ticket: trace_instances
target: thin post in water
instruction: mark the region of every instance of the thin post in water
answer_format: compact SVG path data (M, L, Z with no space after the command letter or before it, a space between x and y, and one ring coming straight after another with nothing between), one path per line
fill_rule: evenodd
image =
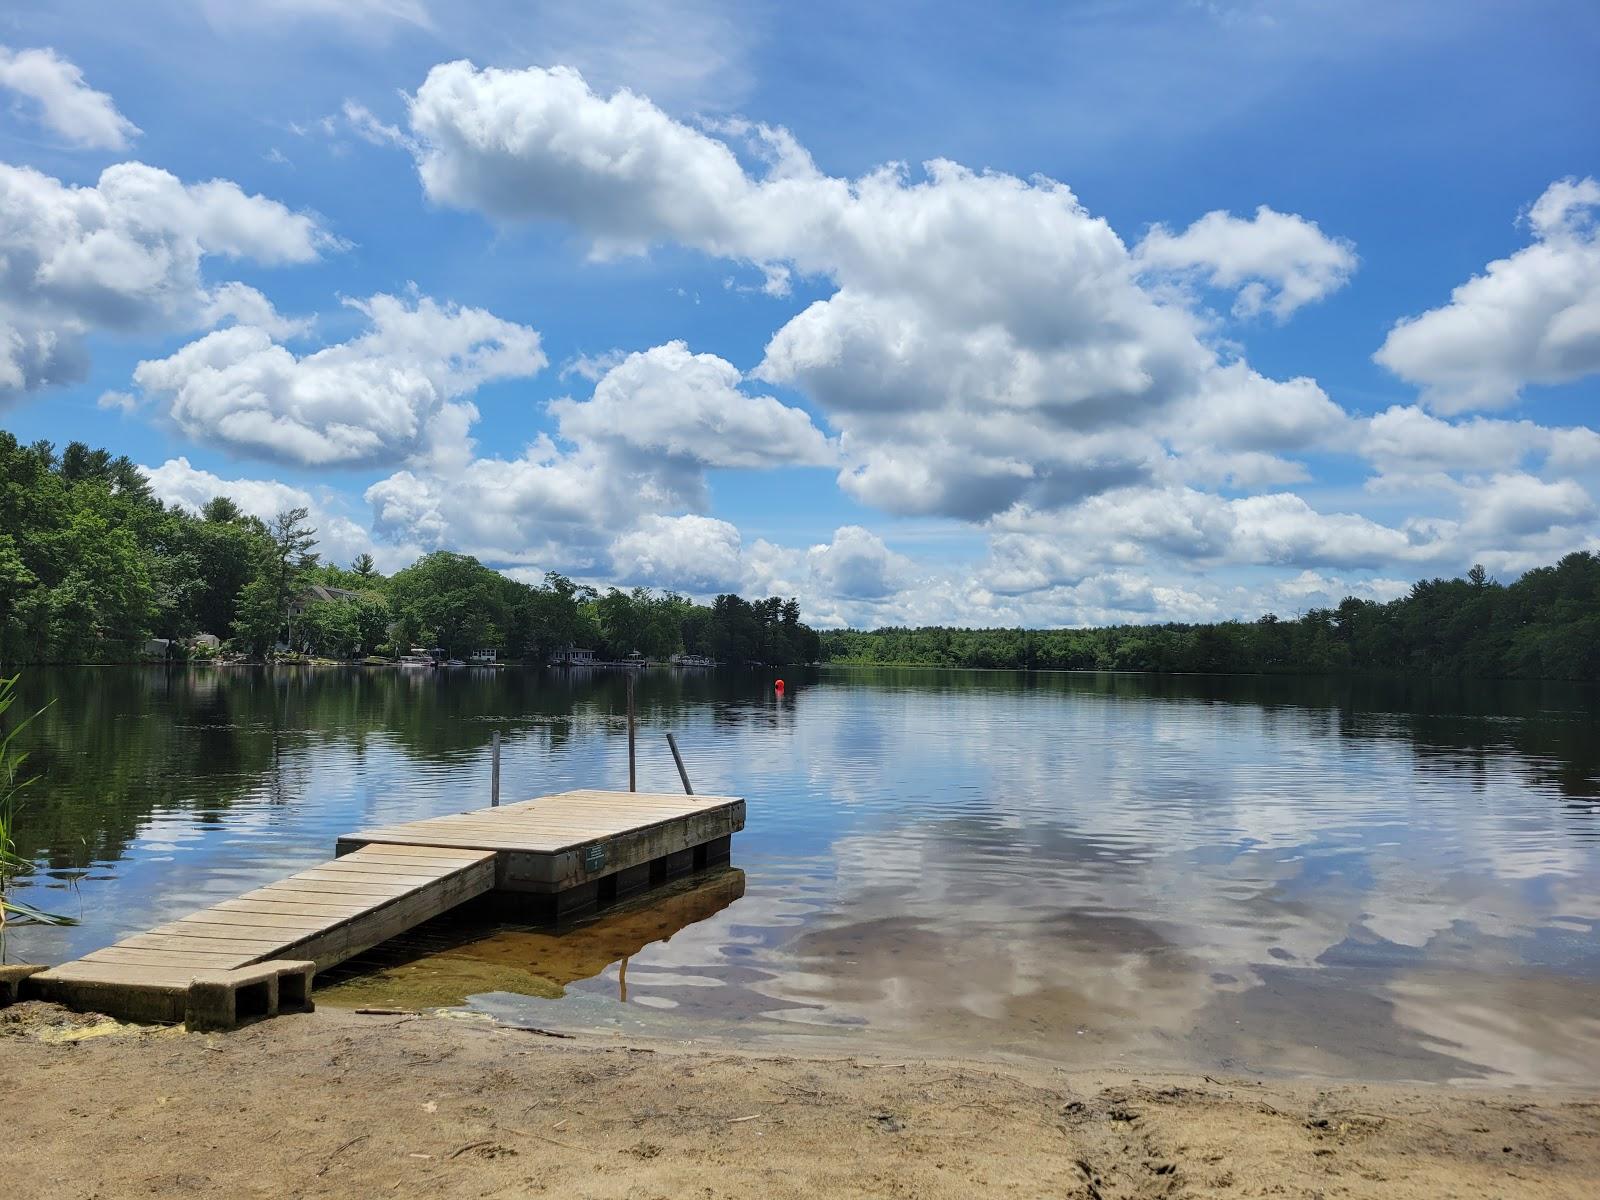
M501 742L500 732L496 730L492 735L491 782L491 806L499 806L500 790Z
M629 791L636 792L636 738L635 715L635 681L631 670L627 677L627 712Z
M686 794L693 795L694 791L687 775L684 763L673 733L667 732L666 737Z

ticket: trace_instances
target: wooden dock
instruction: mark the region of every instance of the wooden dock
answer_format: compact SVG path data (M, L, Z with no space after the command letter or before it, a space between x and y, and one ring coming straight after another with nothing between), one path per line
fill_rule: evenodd
M336 859L19 981L21 994L128 1019L217 1027L291 1008L310 1008L313 975L468 901L492 894L557 918L580 913L697 869L728 862L732 835L744 826L745 802L740 798L581 790L495 807L351 833L338 839Z
M540 898L550 913L560 916L595 906L685 873L728 860L732 834L744 826L744 801L733 797L580 790L489 809L444 816L349 834L337 840L340 854L378 845L493 850L496 855L496 891Z

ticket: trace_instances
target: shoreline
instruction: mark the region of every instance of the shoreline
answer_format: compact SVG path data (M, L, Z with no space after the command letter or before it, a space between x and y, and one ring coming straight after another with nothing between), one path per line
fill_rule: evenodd
M1340 1083L1119 1069L1071 1070L1037 1064L869 1053L792 1053L631 1036L547 1035L460 1013L368 1014L325 1008L214 1034L121 1025L31 1002L0 1010L0 1081L8 1102L7 1182L17 1194L48 1198L173 1194L201 1196L900 1196L1045 1195L1098 1198L1177 1196L1579 1197L1600 1172L1600 1089Z

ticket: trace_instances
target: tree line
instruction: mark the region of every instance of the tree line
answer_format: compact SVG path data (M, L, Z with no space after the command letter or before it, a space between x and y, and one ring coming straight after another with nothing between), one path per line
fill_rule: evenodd
M1577 551L1504 585L1476 565L1465 578L1419 580L1406 595L1384 604L1348 596L1335 608L1315 608L1292 620L1268 614L1252 622L1187 623L1046 630L927 627L829 631L822 635L824 658L838 663L1029 669L1124 670L1171 672L1332 674L1351 672L1502 678L1600 679L1600 556Z
M169 641L182 654L213 652L188 646L199 633L222 639L223 650L258 659L283 651L343 659L403 653L414 644L440 649L453 658L488 648L511 660L543 661L567 646L591 649L602 659L700 654L725 662L785 664L816 661L821 646L793 600L718 596L708 607L671 592L591 588L551 572L536 586L514 580L468 556L437 551L386 578L365 553L346 567L322 560L306 509L292 509L264 522L225 497L214 498L197 514L156 499L144 474L129 458L74 442L59 453L48 441L25 445L0 430L0 663L128 661L140 657L153 638Z
M1388 604L1354 598L1289 619L1044 630L929 627L816 632L802 622L796 601L719 596L707 607L670 592L592 588L551 572L536 586L511 579L468 556L438 551L385 578L366 554L345 567L322 561L305 510L290 510L265 523L220 496L194 514L156 499L144 474L129 458L74 442L59 453L46 441L27 446L0 430L0 663L127 661L138 657L153 637L183 645L197 633L214 633L233 652L261 659L279 648L336 658L402 653L414 644L436 647L457 658L487 647L512 660L542 661L567 646L590 648L602 659L698 654L733 663L831 662L993 668L1331 674L1361 672L1595 680L1600 677L1600 558L1582 551L1502 585L1476 566L1464 579L1425 579ZM338 589L336 600L305 602L312 585Z

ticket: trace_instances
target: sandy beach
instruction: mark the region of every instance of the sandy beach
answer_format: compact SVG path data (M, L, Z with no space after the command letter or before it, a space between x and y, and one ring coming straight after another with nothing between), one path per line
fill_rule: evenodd
M139 1196L722 1197L882 1196L1241 1197L1590 1197L1600 1169L1600 1093L1249 1080L1222 1076L1068 1071L971 1061L747 1054L680 1043L546 1035L461 1016L319 1010L212 1035L121 1025L28 1002L0 1011L0 1088L8 1099L4 1167L8 1194L48 1200Z

